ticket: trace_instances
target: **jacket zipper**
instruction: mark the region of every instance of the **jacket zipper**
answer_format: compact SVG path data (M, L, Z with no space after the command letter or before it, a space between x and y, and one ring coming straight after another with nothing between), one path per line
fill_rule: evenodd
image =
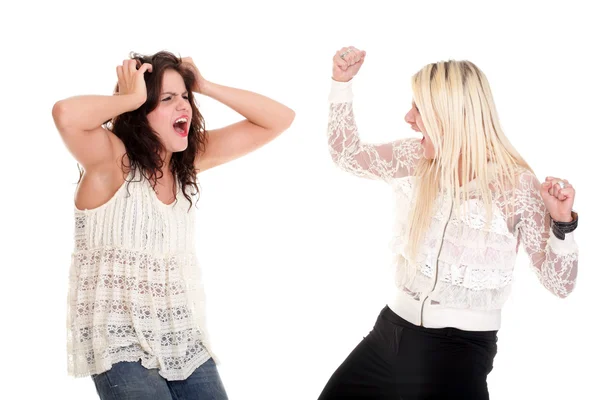
M440 244L438 249L438 253L436 257L434 281L432 289L429 292L424 298L421 304L420 323L421 326L424 326L423 323L424 306L430 294L435 290L437 283L438 278L438 274L439 256L440 256L443 243L443 238L444 240L446 230L451 218L453 206L453 199L451 199L450 210L446 223L442 232L442 235L440 239Z

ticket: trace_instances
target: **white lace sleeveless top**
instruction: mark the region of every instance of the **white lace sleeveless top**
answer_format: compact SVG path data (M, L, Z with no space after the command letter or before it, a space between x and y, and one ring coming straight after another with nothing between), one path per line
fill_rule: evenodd
M157 197L150 183L139 174L135 177L131 174L110 200L101 206L90 210L75 209L75 246L71 263L68 303L68 369L71 376L83 376L99 374L110 369L113 364L122 361L141 361L146 368L158 368L161 375L170 380L183 380L211 356L204 329L204 296L195 251L195 211L179 189L176 201L169 205L162 203Z

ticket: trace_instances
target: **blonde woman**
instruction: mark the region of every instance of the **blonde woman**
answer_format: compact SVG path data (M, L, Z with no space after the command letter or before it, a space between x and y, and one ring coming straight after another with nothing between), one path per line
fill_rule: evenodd
M572 231L577 227L577 214L572 211L575 191L567 180L550 177L540 184L531 169L502 133L487 78L473 63L466 61L448 61L427 65L412 77L413 105L404 118L412 129L422 134L422 139L402 139L382 145L365 144L360 141L353 113L351 80L362 67L366 53L353 47L339 50L334 57L328 133L330 155L339 167L358 176L382 180L392 185L397 199L397 215L393 247L396 259L396 296L381 312L372 331L354 350L332 376L320 396L321 400L338 398L489 399L486 379L492 368L502 307L509 293L518 246L522 246L528 254L533 268L543 285L556 296L565 297L573 290L577 274L578 254Z

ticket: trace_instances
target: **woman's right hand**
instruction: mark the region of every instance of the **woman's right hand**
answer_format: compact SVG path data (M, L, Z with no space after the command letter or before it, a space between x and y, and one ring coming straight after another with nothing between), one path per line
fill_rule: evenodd
M352 46L349 47L344 47L336 53L333 59L333 72L332 77L335 81L344 82L350 81L359 71L364 61L367 52L359 50Z
M146 71L150 73L152 72L152 65L146 62L137 69L137 61L131 59L123 61L122 65L117 66L117 72L118 80L117 89L115 94L122 95L130 95L135 101L138 107L144 104L147 98L147 91L144 78L144 74Z

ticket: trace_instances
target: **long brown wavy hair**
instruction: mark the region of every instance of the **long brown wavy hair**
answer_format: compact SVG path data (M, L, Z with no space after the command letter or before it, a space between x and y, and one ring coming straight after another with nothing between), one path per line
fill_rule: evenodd
M176 179L174 190L178 181L183 194L192 206L192 196L199 194L194 163L196 155L205 150L207 139L205 128L205 122L194 100L192 89L195 85L195 73L185 65L180 58L167 51L162 51L152 55L143 55L131 52L130 58L137 61L138 68L145 63L151 63L153 72L144 74L147 91L147 100L142 106L133 111L122 114L105 123L106 128L113 132L125 145L126 153L123 158L122 163L124 169L128 168L135 173L139 169L144 179L148 179L154 188L162 175L163 162L161 155L165 150L157 134L150 126L147 117L159 104L163 78L165 71L170 69L179 73L183 78L192 110L192 117L189 130L188 141L188 147L183 151L172 154L170 169ZM125 155L128 159L128 165L125 164Z

